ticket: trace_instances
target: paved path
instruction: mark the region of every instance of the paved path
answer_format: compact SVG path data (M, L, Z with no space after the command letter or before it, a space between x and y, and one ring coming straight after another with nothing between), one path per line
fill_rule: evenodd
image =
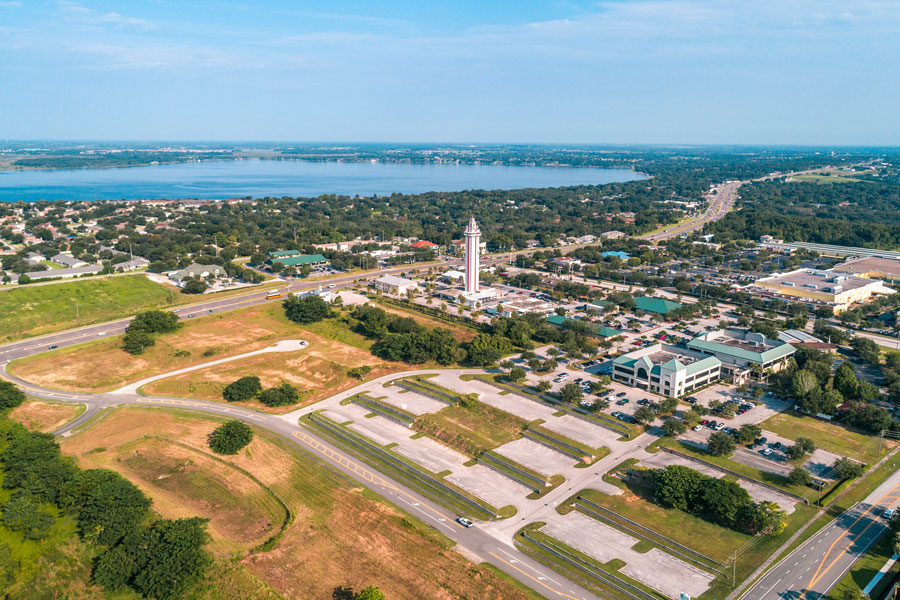
M249 357L267 353L290 352L302 350L308 346L308 342L301 340L282 340L266 348L237 355L216 360L146 378L119 388L108 393L113 395L136 394L141 387L156 381L221 364L238 360Z

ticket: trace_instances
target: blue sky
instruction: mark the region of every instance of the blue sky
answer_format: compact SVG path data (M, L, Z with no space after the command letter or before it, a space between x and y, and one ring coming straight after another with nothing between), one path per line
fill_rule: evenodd
M0 0L0 139L242 140L436 142L837 144L900 145L900 0L761 0L441 1L255 1L143 0L139 2L76 0Z

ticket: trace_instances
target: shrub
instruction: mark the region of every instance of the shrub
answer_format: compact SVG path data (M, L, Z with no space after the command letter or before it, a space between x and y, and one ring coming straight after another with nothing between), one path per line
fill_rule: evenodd
M186 282L181 289L181 293L186 294L202 294L208 289L208 285L204 281L197 279Z
M129 324L126 330L129 332L138 330L142 330L151 333L168 333L180 329L183 325L175 314L169 311L157 310L150 310L138 313Z
M152 347L155 343L155 338L148 332L140 329L125 333L122 340L124 350L130 354L135 355L141 355L147 348Z
M215 452L219 454L231 455L235 454L251 442L253 437L253 430L249 426L242 422L237 420L233 420L225 423L214 430L208 437L208 443L210 448Z
M278 386L270 388L262 392L259 397L260 402L267 406L274 407L289 405L297 402L299 397L297 388L285 382Z
M714 432L707 441L707 451L714 456L727 456L734 452L736 445L733 436L720 432Z
M259 378L255 376L245 376L233 382L224 388L223 393L223 397L227 402L246 401L253 399L263 390Z
M312 295L305 298L298 298L294 296L290 296L284 300L283 305L286 317L290 320L302 324L307 324L320 321L324 319L332 316L332 312L326 301L317 295Z
M348 376L357 379L361 380L372 371L372 367L368 365L364 365L358 367L352 368L348 370Z

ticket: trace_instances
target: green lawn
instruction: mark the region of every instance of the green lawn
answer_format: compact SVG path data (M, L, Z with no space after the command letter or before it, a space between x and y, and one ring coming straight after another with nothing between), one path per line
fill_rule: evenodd
M413 425L413 430L420 431L465 454L473 456L483 451L491 449L519 438L529 422L516 416L478 401L468 400L464 404L449 406L437 412L420 416Z
M24 337L44 334L127 316L141 310L173 305L193 299L151 281L141 274L99 279L89 279L64 283L18 287L0 292L0 340L10 341Z
M793 176L789 179L799 182L806 182L824 184L826 184L860 182L863 180L847 175L831 174L833 175L815 174L803 174Z
M817 447L844 456L857 459L868 464L873 464L891 449L896 446L896 442L886 440L882 446L881 454L879 456L879 444L876 437L852 431L842 426L808 416L797 416L786 412L776 414L760 424L761 428L794 441L798 437L806 437L812 439Z

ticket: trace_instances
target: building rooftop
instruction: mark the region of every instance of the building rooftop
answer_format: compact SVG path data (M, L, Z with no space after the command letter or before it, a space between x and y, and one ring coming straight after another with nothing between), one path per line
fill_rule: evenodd
M680 303L660 298L641 296L634 299L636 308L643 311L656 313L665 315L669 312L680 309L683 306Z
M833 267L831 271L851 273L861 273L865 274L874 273L881 273L893 277L900 278L900 260L891 258L877 257L864 257L850 260L840 265Z
M717 358L666 344L658 344L640 349L615 358L612 363L632 367L639 361L650 367L653 372L658 374L660 370L675 371L685 371L687 375L706 370L722 363Z
M286 267L308 264L324 263L328 261L325 256L321 254L314 254L312 255L307 255L279 258L273 259L269 262L278 262L282 264Z
M404 286L413 285L418 285L415 281L401 277L393 275L385 275L374 280L377 282L400 287Z
M831 294L837 294L848 290L861 288L871 284L879 283L877 281L860 277L853 277L835 272L815 269L799 269L790 272L777 274L759 279L755 283L760 286L765 284L792 287Z
M688 349L699 350L732 356L753 362L764 363L793 354L795 350L791 344L783 341L770 339L761 334L743 330L729 329L708 332L688 342Z

